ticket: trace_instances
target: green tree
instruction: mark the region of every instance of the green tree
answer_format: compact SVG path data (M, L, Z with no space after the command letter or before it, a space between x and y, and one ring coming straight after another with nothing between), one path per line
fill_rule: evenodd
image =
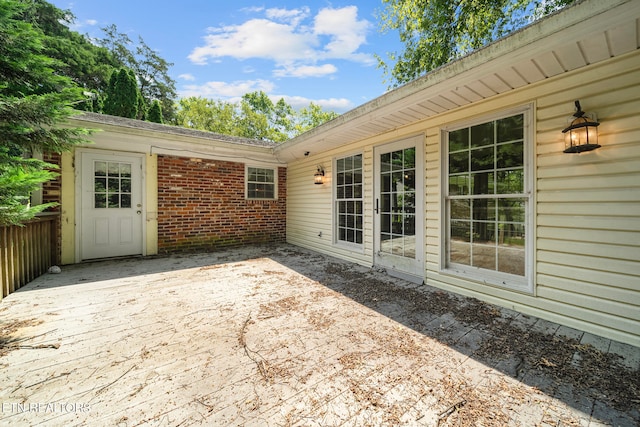
M256 91L243 95L241 103L241 107L240 128L243 133L241 136L257 139L266 140L277 142L283 142L290 138L294 129L294 112L291 106L281 98L275 105L265 92L261 91Z
M56 166L39 160L26 158L25 154L32 152L60 152L71 149L74 145L85 141L84 136L88 131L78 128L70 128L59 126L74 113L70 106L83 99L81 91L70 79L54 73L59 63L43 54L43 32L22 19L27 9L24 3L14 0L0 2L0 93L0 224L18 224L52 205L29 206L30 193L38 188L39 184L55 176L50 170Z
M301 109L298 115L298 119L295 125L295 134L301 134L318 126L339 116L339 114L333 111L324 111L320 105L311 102L309 106Z
M97 93L99 97L87 96L87 104L77 104L75 108L98 112L100 95L106 90L110 76L113 70L123 66L108 49L95 45L86 36L70 30L68 26L74 22L75 16L69 11L64 11L43 0L20 0L26 6L20 16L21 20L25 21L40 29L43 33L42 43L43 47L42 53L57 60L55 66L55 71L60 74L69 77L79 86L90 92Z
M104 100L100 92L94 89L95 90L87 90L83 91L86 101L79 103L75 105L75 109L85 111L100 113L103 109L103 104Z
M146 121L148 121L163 124L162 109L161 103L158 100L154 100L151 105L147 113Z
M146 105L150 105L156 99L162 103L163 120L166 124L174 120L175 114L175 100L177 96L175 86L175 81L169 76L169 69L173 64L168 62L146 44L141 36L136 46L126 34L118 32L116 25L110 25L102 29L107 37L97 42L109 50L119 62L134 72L142 96ZM142 119L144 110L140 110L138 118Z
M235 104L219 100L212 100L201 97L180 98L176 115L175 124L183 127L213 132L226 135L238 135L237 128L237 124L238 116Z
M136 85L137 93L137 113L135 117L133 117L139 120L146 120L147 111L148 109L148 105L145 99L141 94L139 90ZM134 76L131 72L132 77L135 82L135 74Z
M184 98L179 101L175 124L184 127L214 132L222 134L278 142L282 142L338 116L336 112L326 112L318 105L312 103L307 107L297 111L281 98L274 104L265 92L258 91L245 94L239 104L199 97Z
M390 87L397 87L487 44L492 41L541 17L572 3L577 0L382 0L386 5L381 15L381 31L397 31L405 49L401 52L389 52L387 61L378 55L378 66L382 68Z
M117 116L129 118L137 118L140 104L140 95L135 76L133 71L123 68L112 73L106 93L106 97L103 108L104 113Z
M237 136L260 140L272 140L274 132L270 130L267 116L253 106L251 102L243 97L240 107L239 117L237 121Z
M281 98L280 98L274 106L271 116L271 125L277 135L285 137L280 142L290 138L295 128L296 113L292 107Z

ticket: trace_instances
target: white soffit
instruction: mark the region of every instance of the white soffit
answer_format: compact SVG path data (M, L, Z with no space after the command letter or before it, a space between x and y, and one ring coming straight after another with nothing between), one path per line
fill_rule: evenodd
M549 78L599 62L640 48L640 0L622 0L615 2L596 0L587 0L546 18L465 57L453 62L344 114L337 118L275 148L275 152L282 162L302 158L305 151L322 151L394 130L411 123Z

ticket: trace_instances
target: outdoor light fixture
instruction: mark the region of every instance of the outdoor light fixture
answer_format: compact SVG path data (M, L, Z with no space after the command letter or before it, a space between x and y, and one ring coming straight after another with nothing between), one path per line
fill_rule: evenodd
M577 111L573 114L574 118L569 126L562 131L565 135L565 148L564 153L579 153L592 150L601 147L598 143L598 138L597 127L601 124L591 118L581 109L580 102L576 99L575 104Z
M319 185L323 184L323 179L325 174L324 172L324 168L321 166L317 166L317 170L315 174L314 175L314 184Z

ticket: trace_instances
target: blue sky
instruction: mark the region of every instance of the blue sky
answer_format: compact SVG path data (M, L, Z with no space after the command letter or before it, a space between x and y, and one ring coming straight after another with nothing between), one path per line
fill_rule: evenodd
M168 3L146 0L48 0L58 8L71 11L77 18L72 30L95 37L103 37L102 28L112 24L136 42L141 35L147 45L158 52L166 61L174 63L169 73L176 82L179 96L196 96L236 102L245 93L262 90L275 100L282 98L297 109L313 102L326 109L342 113L383 94L387 88L382 71L377 65L374 53L386 58L387 52L402 50L396 33L381 34L377 17L384 7L381 0L288 1L254 0L213 1L209 0L189 0Z

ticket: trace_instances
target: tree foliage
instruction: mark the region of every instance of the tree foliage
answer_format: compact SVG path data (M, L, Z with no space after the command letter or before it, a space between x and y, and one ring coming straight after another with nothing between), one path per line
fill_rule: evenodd
M68 28L75 21L75 17L70 11L59 9L45 0L13 0L23 4L23 8L19 16L22 21L29 23L43 32L42 42L43 48L42 53L57 60L55 71L59 74L70 78L87 93L86 102L75 105L77 109L99 112L113 72L122 68L133 70L141 97L138 101L137 119L144 119L147 109L155 99L162 103L163 120L167 122L173 119L175 112L175 102L176 98L175 81L169 76L169 70L172 65L147 45L140 36L137 45L125 34L119 33L116 25L110 25L102 29L104 33L104 39L93 40Z
M282 142L306 131L338 116L335 112L322 110L320 106L312 103L307 107L297 111L281 98L275 104L263 91L256 91L244 95L239 103L234 103L197 97L184 98L180 100L175 121L175 125L223 134L277 142Z
M292 123L293 109L281 97L275 105L265 92L261 91L256 91L243 95L240 107L241 111L239 122L239 131L240 135L248 138L278 142L282 142L288 139L293 127Z
M73 112L71 105L82 100L82 93L69 78L58 75L55 71L58 62L44 54L43 32L22 19L27 10L25 4L15 0L9 1L0 1L0 224L18 224L51 205L30 206L28 202L31 192L38 188L39 184L55 176L49 171L56 166L34 159L25 158L24 154L32 152L61 152L69 149L77 143L86 142L83 137L87 133L84 129L59 127Z
M157 123L163 124L162 106L159 100L154 100L151 105L147 113L146 121Z
M309 106L301 109L299 115L298 120L295 126L295 133L299 135L339 116L339 114L333 111L325 111L317 104L311 102Z
M231 103L218 100L213 100L200 97L190 97L180 99L174 123L178 126L228 135L237 135L236 128L237 114L235 105Z
M122 64L134 72L144 104L150 106L154 100L159 100L162 105L163 117L163 122L169 122L175 117L175 100L177 96L175 86L175 81L169 76L169 69L173 64L168 62L146 44L142 37L138 37L138 43L136 46L126 34L118 32L117 25L113 24L102 29L106 37L98 41L100 45L108 49L116 58ZM146 107L138 111L138 118L142 120Z
M90 92L100 95L106 90L112 71L124 65L107 49L96 45L86 36L70 30L68 26L74 22L75 17L68 11L61 10L44 0L21 1L26 6L20 18L41 30L43 34L42 40L43 46L42 53L51 58L56 59L55 72L70 78L79 86ZM75 108L92 111L99 111L99 101L101 97L87 96L87 104L77 104Z
M134 73L130 70L123 68L112 73L107 89L103 109L104 113L116 116L131 118L137 118L139 112L140 94Z
M569 4L576 0L383 0L385 8L381 16L381 31L397 31L405 49L401 52L389 52L387 61L378 55L378 63L391 87L399 86L489 43L506 34Z

